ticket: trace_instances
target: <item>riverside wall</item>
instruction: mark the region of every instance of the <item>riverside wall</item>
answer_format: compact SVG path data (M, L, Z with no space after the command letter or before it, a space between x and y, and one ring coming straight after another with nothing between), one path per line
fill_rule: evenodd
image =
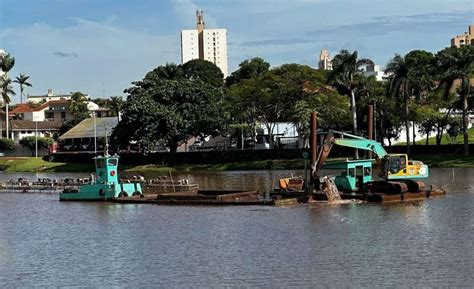
M163 165L172 164L216 164L220 163L254 161L281 159L295 159L302 158L303 152L309 152L309 149L266 149L264 150L237 150L221 151L189 152L171 153L161 152L144 154L140 153L124 153L120 154L121 160L121 164L128 165L163 164ZM463 151L463 145L445 145L438 147L435 145L419 145L411 147L411 155L436 154L448 154L457 153L461 154ZM51 160L59 162L84 163L90 163L94 153L82 152L69 152L67 153L58 153L51 156ZM353 149L345 147L336 147L331 150L330 158L343 157L351 157L353 154ZM384 148L390 153L406 153L406 146L393 146ZM470 144L470 151L474 153L474 144ZM363 151L360 152L361 157L364 157Z

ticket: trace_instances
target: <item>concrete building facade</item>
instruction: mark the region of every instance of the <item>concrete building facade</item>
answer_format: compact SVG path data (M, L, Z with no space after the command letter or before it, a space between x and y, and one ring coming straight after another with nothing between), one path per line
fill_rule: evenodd
M65 100L70 100L72 95L70 94L66 94L58 95L54 94L54 93L53 89L48 89L48 90L47 94L43 95L28 95L27 97L27 101L34 103L46 102L50 101ZM85 96L88 97L88 96L89 95Z
M454 36L451 40L451 46L454 47L458 47L458 48L464 45L470 45L474 46L474 24L470 24L468 28L468 32L463 33L465 34Z
M322 49L319 56L318 67L321 70L331 70L333 69L332 64L332 60L330 57L329 51L326 49Z
M375 77L377 81L384 81L384 77L386 77L387 76L384 71L380 70L380 66L375 64L371 64L366 66L364 72L363 71L364 76L369 77L373 76Z
M190 30L181 30L181 56L182 64L194 59L200 59L210 61L220 68L225 78L228 74L227 47L227 29L206 29L202 10L198 10L196 13L197 23L196 29Z

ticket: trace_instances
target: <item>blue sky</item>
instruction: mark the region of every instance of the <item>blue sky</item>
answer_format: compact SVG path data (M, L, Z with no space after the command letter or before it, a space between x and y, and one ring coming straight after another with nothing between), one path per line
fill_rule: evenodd
M121 95L131 82L142 78L146 72L157 66L170 62L180 63L180 30L195 28L195 10L201 7L204 11L207 28L227 28L228 34L229 72L235 70L240 62L248 58L258 56L268 60L273 66L293 62L307 64L314 67L320 50L326 46L334 56L340 49L358 50L360 56L373 59L383 67L395 53L403 54L413 49L423 49L435 52L449 45L450 38L454 35L465 33L468 25L474 23L474 0L294 0L290 1L276 0L126 0L0 0L0 47L16 57L16 66L11 72L12 78L23 72L31 76L32 88L28 88L27 94L44 94L50 87L58 93L82 91L94 97Z

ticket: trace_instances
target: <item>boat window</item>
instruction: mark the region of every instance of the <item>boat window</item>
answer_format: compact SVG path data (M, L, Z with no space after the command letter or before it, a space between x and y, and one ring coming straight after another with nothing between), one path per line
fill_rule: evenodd
M108 161L108 165L111 166L117 166L117 159L109 159Z
M349 168L349 176L351 177L355 177L355 168Z
M97 159L96 162L96 167L99 168L104 168L105 166L105 161L102 159Z
M363 166L356 166L356 175L358 176L362 176L363 174Z
M371 168L370 167L366 167L365 169L364 167L364 176L371 176Z

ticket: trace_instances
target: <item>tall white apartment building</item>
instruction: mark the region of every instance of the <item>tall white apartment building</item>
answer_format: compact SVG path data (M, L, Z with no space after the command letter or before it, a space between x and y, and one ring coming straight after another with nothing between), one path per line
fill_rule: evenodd
M197 21L197 28L194 30L181 30L181 59L183 64L194 59L201 59L209 61L213 63L220 68L225 78L228 74L227 51L227 29L205 29L205 25L203 17L203 11L199 9L196 13Z
M199 57L198 31L196 30L182 30L181 33L181 60L183 64L191 60L200 58Z

